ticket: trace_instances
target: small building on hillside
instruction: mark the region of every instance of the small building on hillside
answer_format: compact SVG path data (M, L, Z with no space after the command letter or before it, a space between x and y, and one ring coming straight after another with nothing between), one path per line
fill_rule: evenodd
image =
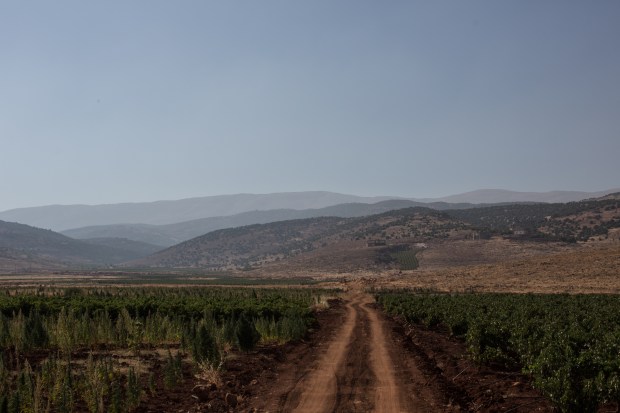
M386 240L380 239L373 239L367 241L367 246L370 247L383 246L387 245L387 244Z

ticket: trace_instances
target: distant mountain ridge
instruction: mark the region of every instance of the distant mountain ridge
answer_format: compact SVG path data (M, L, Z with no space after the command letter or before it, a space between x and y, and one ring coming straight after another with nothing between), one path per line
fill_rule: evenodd
M195 198L138 203L129 203L94 205L55 205L16 209L0 212L0 220L17 222L37 227L59 231L86 226L120 224L140 224L163 225L210 217L234 215L239 213L259 210L320 208L347 203L374 203L398 197L364 197L321 191L312 192L300 192L265 194L243 194L211 196Z
M620 188L616 188L603 191L592 192L570 191L527 192L512 191L500 189L482 189L454 195L438 198L416 199L421 202L430 202L467 203L487 204L500 203L526 202L549 203L559 203L574 202L592 198L598 198L615 192L619 192Z
M388 200L403 200L428 203L438 202L475 204L515 202L568 202L603 196L610 193L620 191L620 187L606 191L592 192L564 191L540 192L521 192L493 189L486 189L439 198L420 199L391 196L365 197L322 191L261 194L241 194L212 196L175 200L135 203L127 203L96 205L55 205L16 209L0 212L0 220L16 222L57 231L61 231L83 227L92 226L127 224L165 225L207 218L228 216L253 211L266 211L280 209L302 210L323 208L341 204L360 203L370 204Z

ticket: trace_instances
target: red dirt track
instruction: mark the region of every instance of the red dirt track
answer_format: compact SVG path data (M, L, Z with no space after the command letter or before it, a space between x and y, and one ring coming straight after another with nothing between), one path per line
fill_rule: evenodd
M284 359L274 367L271 373L260 378L261 384L247 401L246 406L257 412L303 412L316 413L339 412L370 412L387 413L418 412L422 413L475 411L480 412L551 412L549 404L527 384L527 380L519 374L495 371L491 369L478 367L467 360L464 345L440 332L415 330L385 316L377 309L372 297L358 290L348 293L344 298L344 305L337 306L323 315L321 331L314 344L309 343L284 355Z

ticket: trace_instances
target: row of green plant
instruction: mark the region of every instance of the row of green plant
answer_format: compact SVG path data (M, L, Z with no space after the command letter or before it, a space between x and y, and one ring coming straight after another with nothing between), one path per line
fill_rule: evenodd
M184 382L184 357L191 363L191 372L217 371L220 367L226 350L214 335L208 320L188 323L183 332L179 349L173 354L169 349L158 374L162 378L159 384L152 370L147 376L141 374L138 368L125 367L102 351L96 359L91 351L85 361L73 357L72 353L52 352L32 369L27 357L23 362L20 354L8 351L0 359L0 413L39 412L68 412L87 410L94 413L113 412L117 413L130 412L136 409L144 398L157 394L161 390L169 390ZM242 351L251 350L263 337L251 320L242 317L234 323L227 323L224 327L227 343L233 343ZM142 361L139 352L131 358L137 366L149 364Z
M392 255L399 265L400 269L405 270L413 270L417 269L419 265L418 260L416 255L418 251L416 250L406 250L408 251L403 251L392 253Z
M375 297L388 314L404 317L408 322L432 327L440 325L447 327L452 335L465 339L470 356L477 362L502 366L509 369L519 369L532 378L533 385L549 398L561 412L594 412L603 402L620 402L620 296L602 295L445 294L400 292L381 292Z
M110 412L121 413L135 410L147 393L140 381L140 374L133 366L123 369L110 357L96 359L91 355L81 364L68 357L50 356L33 369L28 360L20 364L18 360L16 366L9 366L17 360L6 361L6 355L0 358L0 413L43 412L73 412L77 410L98 413ZM150 390L152 392L156 391L154 384ZM154 376L150 375L150 380L154 383Z
M111 359L100 356L112 350L128 350L134 360L140 364L142 350L160 348L179 348L174 357L169 351L161 372L164 388L173 387L183 380L182 356L190 360L194 370L218 371L226 354L232 350L249 351L261 342L285 342L303 337L312 321L312 307L324 302L329 291L319 290L270 289L266 290L230 289L122 289L103 290L59 289L42 289L35 291L16 291L0 296L0 346L3 355L0 362L0 413L13 412L74 411L78 405L92 412L128 412L133 410L147 394L142 389L149 388L151 394L157 387L153 377L143 377L134 369L122 369ZM85 364L77 360L86 348L91 354ZM93 352L99 353L98 358L92 359ZM33 356L32 366L28 360Z
M124 308L115 319L109 313L104 311L91 314L62 309L58 315L41 316L37 311L31 311L27 317L21 311L13 317L0 316L0 347L4 349L14 349L19 352L35 349L57 349L67 354L79 348L127 348L137 350L141 348L181 342L187 337L187 333L198 320L164 315L158 313L150 314L145 317L134 317ZM253 318L241 313L240 317L233 316L217 321L210 317L203 319L220 346L239 347L233 332L241 322L249 322L259 333L262 341L280 343L301 338L305 333L311 320L311 315L296 309L292 309L279 316Z
M159 313L164 315L186 317L198 317L206 313L217 319L244 314L254 317L277 317L291 308L295 308L309 312L310 307L321 303L332 292L327 290L290 288L217 288L213 287L169 288L101 288L88 289L74 288L42 288L35 290L23 290L7 291L0 295L0 312L8 317L21 311L27 315L33 310L42 315L58 314L62 309L93 314L99 311L106 311L115 319L124 308L135 316L145 317L150 314Z
M182 285L223 286L289 286L309 285L316 284L316 281L308 277L280 278L273 278L259 277L255 278L224 275L220 273L210 274L200 274L196 275L188 274L160 274L120 273L111 278L101 277L91 280L94 285L147 285L151 284L158 285Z

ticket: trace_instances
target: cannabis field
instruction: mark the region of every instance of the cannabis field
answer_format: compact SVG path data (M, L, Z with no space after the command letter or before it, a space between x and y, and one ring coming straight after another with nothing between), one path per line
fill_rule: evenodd
M0 297L0 412L133 412L145 401L159 392L174 388L195 375L217 374L224 358L231 353L248 351L260 343L282 343L303 337L312 321L312 308L323 303L330 292L323 290L279 288L265 289L192 287L188 288L48 288L5 290Z
M447 328L451 334L464 340L472 359L480 363L499 366L508 370L519 370L531 377L534 385L553 402L558 410L564 412L595 412L602 404L620 401L620 296L602 295L580 295L448 294L397 292L383 292L376 295L377 300L389 314L404 317L407 322L432 328L439 327Z

